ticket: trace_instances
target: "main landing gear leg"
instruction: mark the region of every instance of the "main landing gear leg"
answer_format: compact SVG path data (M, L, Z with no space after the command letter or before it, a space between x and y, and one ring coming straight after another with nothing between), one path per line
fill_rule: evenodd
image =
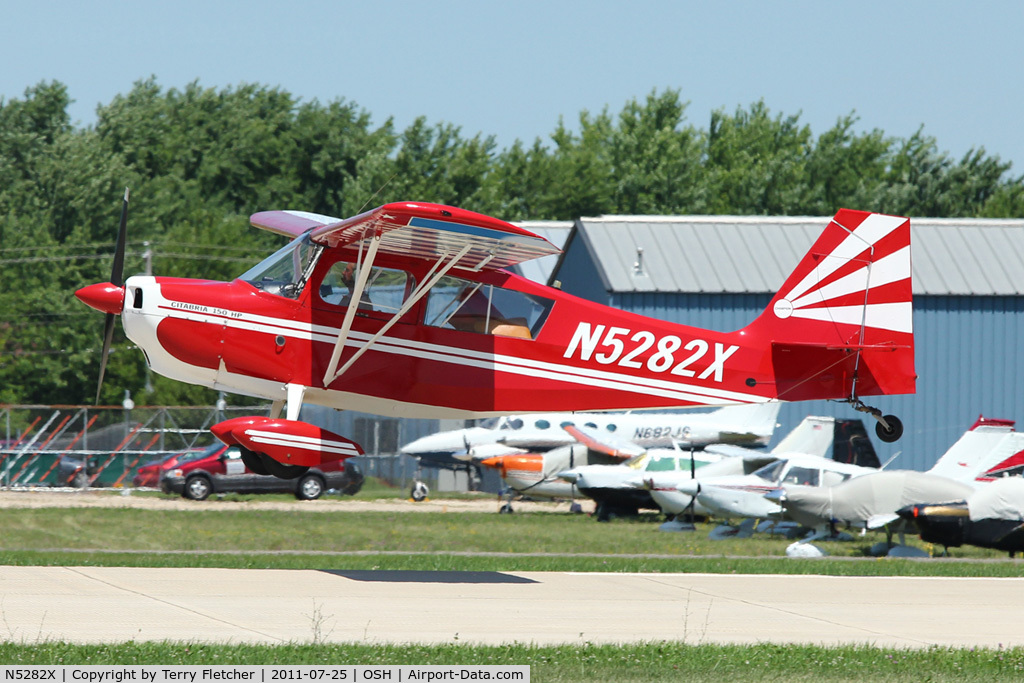
M883 415L880 409L865 405L860 399L854 398L848 400L855 410L869 414L877 421L876 428L876 434L880 440L886 443L892 443L900 439L903 434L904 428L900 419L894 415Z

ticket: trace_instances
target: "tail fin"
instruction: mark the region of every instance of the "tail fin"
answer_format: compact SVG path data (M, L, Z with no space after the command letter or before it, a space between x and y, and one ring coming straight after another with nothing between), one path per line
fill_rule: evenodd
M833 442L833 426L836 418L828 417L807 416L771 450L773 454L798 453L810 455L824 456Z
M755 447L765 446L770 442L777 424L777 420L782 404L777 401L769 401L761 403L735 405L718 408L707 415L714 418L717 423L729 426L732 430L728 435L732 437L729 442Z
M759 336L771 345L771 362L778 398L790 401L851 397L862 395L914 393L915 383L911 277L910 222L907 218L843 209L838 212L783 285L766 310L744 332Z
M1024 449L1024 434L1015 432L1013 422L998 420L989 422L980 417L977 422L954 443L939 459L928 473L942 476L970 484L990 479L989 470L997 470L999 465L1012 458Z

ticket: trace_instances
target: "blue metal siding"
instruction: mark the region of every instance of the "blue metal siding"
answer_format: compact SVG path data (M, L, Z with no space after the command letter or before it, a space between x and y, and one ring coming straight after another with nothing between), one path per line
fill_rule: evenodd
M591 301L607 304L609 299L608 293L598 271L595 267L595 262L584 244L583 238L577 235L567 247L562 262L554 276L561 280L563 290L569 293Z
M1019 420L1024 431L1024 391L1020 387L1024 362L1019 358L1024 338L1024 297L998 296L919 296L915 298L916 368L919 376L916 395L865 397L865 402L901 418L906 430L902 439L891 445L872 439L883 463L898 452L893 468L927 470L979 416ZM605 302L643 315L709 329L729 331L745 326L761 312L770 299L769 295L740 294L621 293L606 297ZM783 405L776 441L809 414L864 418L870 434L875 422L868 416L857 413L844 403L816 401Z

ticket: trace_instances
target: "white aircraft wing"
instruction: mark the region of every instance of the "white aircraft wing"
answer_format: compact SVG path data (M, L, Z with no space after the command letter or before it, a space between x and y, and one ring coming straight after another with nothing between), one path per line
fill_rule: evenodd
M481 461L493 457L526 453L527 451L523 449L497 443L481 444L473 446L468 452L452 454L452 458L463 461Z
M590 428L571 425L567 425L562 428L575 439L589 449L611 457L625 460L645 453L646 449L629 441L615 437L609 434L602 433Z
M780 456L769 453L758 452L745 448L728 444L714 444L704 448L704 452L720 455L724 457L730 457L741 458L743 461L743 469L745 474L751 473L779 459Z
M865 526L869 529L876 529L881 528L900 519L898 515L894 513L885 513L872 515L866 520Z
M573 443L574 439L567 434L556 429L539 430L527 429L519 429L517 430L508 430L508 434L503 434L498 437L497 441L507 446L526 449L549 449Z

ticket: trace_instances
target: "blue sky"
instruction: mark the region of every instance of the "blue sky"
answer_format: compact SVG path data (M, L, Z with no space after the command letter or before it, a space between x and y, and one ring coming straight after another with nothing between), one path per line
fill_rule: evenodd
M0 97L21 99L26 88L46 79L62 81L75 101L70 116L82 126L95 122L95 106L131 89L133 82L154 75L162 88L181 88L193 81L214 88L249 83L277 86L306 101L351 100L372 114L375 124L391 116L401 128L420 115L461 126L463 135L494 134L500 146L547 137L561 118L574 125L581 110L618 112L627 101L666 88L680 88L690 122L704 129L713 109L732 111L763 98L773 113L796 114L818 135L852 110L860 117L859 130L879 128L890 136L908 137L922 125L942 149L958 157L974 146L1012 162L1014 176L1024 174L1024 3L1007 0L974 3L946 1L758 2L632 0L628 2L529 0L501 3L465 0L348 2L317 0L227 2L178 0L172 3L42 0L5 6L0 25Z

